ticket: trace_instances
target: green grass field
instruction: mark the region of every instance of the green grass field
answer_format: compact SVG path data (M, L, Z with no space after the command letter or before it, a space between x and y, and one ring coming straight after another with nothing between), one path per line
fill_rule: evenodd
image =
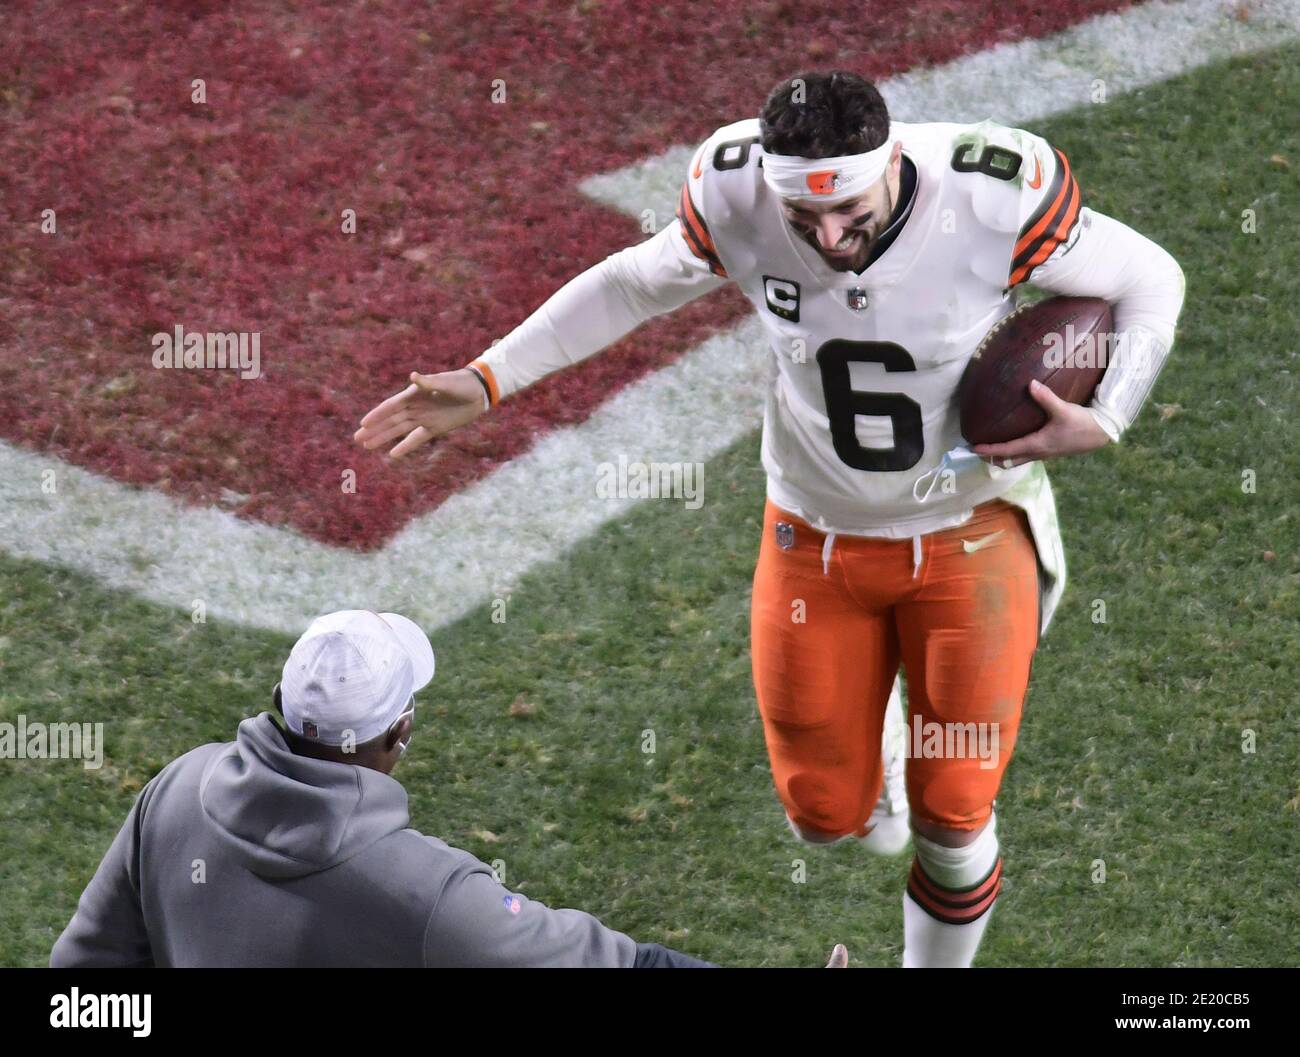
M1071 567L1071 587L1037 658L1022 733L998 805L1007 879L979 965L1298 965L1297 868L1300 858L1300 721L1295 663L1300 636L1296 336L1300 331L1294 222L1300 143L1271 116L1300 112L1299 48L1222 65L1037 127L1068 154L1091 206L1122 219L1167 247L1183 265L1189 288L1177 348L1147 410L1123 446L1052 468ZM728 964L817 965L840 939L860 966L900 964L901 896L908 861L871 858L856 846L810 849L790 838L771 784L748 669L748 599L764 494L756 433L707 466L704 509L648 502L515 590L502 625L484 608L434 637L440 675L419 700L416 741L396 773L411 793L413 825L505 866L507 884L554 905L578 905L631 934ZM0 965L41 965L139 788L169 760L200 742L230 739L239 720L264 708L292 640L162 609L43 565L0 558L0 719L105 721L109 756L97 772L72 761L0 762ZM1092 623L1093 599L1105 600L1108 623ZM806 884L791 881L795 859L807 861ZM1240 230L1246 208L1256 211L1257 233ZM642 753L642 731L655 731L656 753ZM1242 492L1243 470L1255 471L1256 492ZM1105 861L1106 882L1093 883L1094 860ZM1255 752L1242 752L1245 730L1255 731Z

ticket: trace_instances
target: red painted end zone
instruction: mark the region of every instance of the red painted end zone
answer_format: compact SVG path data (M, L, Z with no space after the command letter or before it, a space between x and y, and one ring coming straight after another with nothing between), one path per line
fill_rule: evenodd
M642 236L635 223L581 197L580 180L700 139L718 125L755 113L770 85L802 68L844 67L879 78L1014 39L1045 34L1124 3L1102 0L1040 4L923 0L903 8L823 2L495 3L370 3L362 9L295 10L278 3L129 3L92 14L52 0L10 6L0 57L0 200L9 240L0 260L0 436L94 470L350 547L370 548L551 429L583 420L603 399L741 316L745 304L728 291L652 323L609 352L508 402L476 428L397 468L351 446L349 436L366 409L404 383L408 370L457 367L510 328L576 272ZM262 378L239 382L232 372L154 370L151 334L186 330L260 332ZM341 493L344 470L357 471L359 495ZM357 211L356 235L340 232L345 209ZM205 81L206 104L191 103L194 78ZM55 210L56 234L39 230L45 209ZM494 80L505 81L506 103L492 102Z

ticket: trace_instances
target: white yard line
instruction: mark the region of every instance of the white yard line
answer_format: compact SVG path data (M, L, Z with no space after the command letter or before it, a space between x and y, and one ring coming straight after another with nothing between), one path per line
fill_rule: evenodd
M368 554L340 550L298 535L124 485L53 459L0 443L0 547L12 555L78 569L105 583L187 611L200 599L211 617L295 634L319 612L352 606L402 611L430 629L445 625L501 593L540 562L552 560L639 501L597 498L597 466L619 460L706 461L758 425L767 367L758 322L750 320L689 350L679 361L625 388L580 425L552 431L532 449L413 522L382 549ZM1020 126L1091 102L1097 80L1103 81L1107 99L1232 55L1260 50L1300 38L1300 0L1245 3L1192 0L1182 3L1154 3L1093 19L1051 37L1002 45L934 69L910 72L880 84L892 112L901 120L996 120ZM668 219L693 147L689 145L581 185L592 198L638 217L648 207ZM46 470L54 472L54 494L43 491ZM719 125L739 117L719 114Z

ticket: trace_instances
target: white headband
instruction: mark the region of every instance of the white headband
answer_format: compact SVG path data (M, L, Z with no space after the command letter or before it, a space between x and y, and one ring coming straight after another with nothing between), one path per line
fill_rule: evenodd
M890 139L879 147L863 153L830 158L810 159L798 156L764 154L762 166L765 182L778 197L830 202L851 198L863 193L885 173L896 140Z

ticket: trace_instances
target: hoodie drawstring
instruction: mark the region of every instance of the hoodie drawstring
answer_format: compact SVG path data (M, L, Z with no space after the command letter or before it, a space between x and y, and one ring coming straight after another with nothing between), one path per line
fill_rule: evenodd
M822 555L824 571L824 575L829 575L829 564L836 535L834 532L826 534L822 551Z
M912 537L913 545L913 554L914 566L913 579L917 578L920 571L922 560L922 554L921 537L918 535Z

